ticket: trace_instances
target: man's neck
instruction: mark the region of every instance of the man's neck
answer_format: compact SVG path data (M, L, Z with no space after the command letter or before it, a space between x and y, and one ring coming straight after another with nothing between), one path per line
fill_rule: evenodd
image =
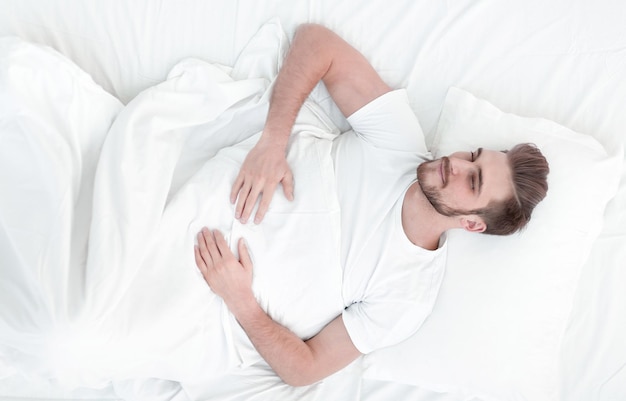
M414 244L425 249L433 250L438 248L441 235L448 229L451 228L449 219L437 212L421 190L420 184L416 181L409 188L405 194L402 207L402 224L405 234L410 241Z

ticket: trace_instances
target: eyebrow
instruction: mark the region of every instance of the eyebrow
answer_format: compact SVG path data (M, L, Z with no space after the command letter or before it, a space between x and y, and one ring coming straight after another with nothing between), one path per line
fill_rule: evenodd
M478 166L478 195L480 196L483 187L483 183L482 168ZM483 148L482 147L477 149L474 159L474 162L477 161L480 156L482 152Z

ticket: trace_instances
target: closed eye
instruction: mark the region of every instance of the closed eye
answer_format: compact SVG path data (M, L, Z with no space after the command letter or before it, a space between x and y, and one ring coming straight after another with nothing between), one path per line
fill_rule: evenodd
M478 148L476 152L472 151L470 153L471 158L471 162L476 162L481 155L482 153L483 148ZM477 170L478 178L478 194L479 196L482 189L482 169L479 165L478 168L478 172ZM474 193L475 192L476 182L476 175L472 173L471 182L471 189Z

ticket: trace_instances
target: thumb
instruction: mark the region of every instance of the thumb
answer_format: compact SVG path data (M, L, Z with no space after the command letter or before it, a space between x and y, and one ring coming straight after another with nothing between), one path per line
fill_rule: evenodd
M294 179L293 174L290 168L289 168L286 173L282 180L282 184L285 197L292 202L294 198Z
M246 271L247 270L251 270L252 268L252 261L247 247L243 238L240 238L238 242L238 247L240 262Z

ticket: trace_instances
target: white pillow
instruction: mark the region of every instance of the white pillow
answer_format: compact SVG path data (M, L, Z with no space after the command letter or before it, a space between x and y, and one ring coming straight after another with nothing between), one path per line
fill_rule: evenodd
M602 225L605 205L616 193L622 161L621 155L609 156L603 147L592 137L580 134L545 119L525 118L503 112L487 102L453 87L448 92L440 119L432 151L436 157L462 150L474 150L479 146L498 150L507 149L520 142L536 143L548 160L550 167L548 196L538 206L527 228L520 234L504 237L471 234L458 230L448 234L449 250L446 274L435 309L418 333L400 345L375 352L366 357L366 377L412 384L436 391L454 393L463 399L478 397L484 400L557 400L559 390L559 352L581 268Z

